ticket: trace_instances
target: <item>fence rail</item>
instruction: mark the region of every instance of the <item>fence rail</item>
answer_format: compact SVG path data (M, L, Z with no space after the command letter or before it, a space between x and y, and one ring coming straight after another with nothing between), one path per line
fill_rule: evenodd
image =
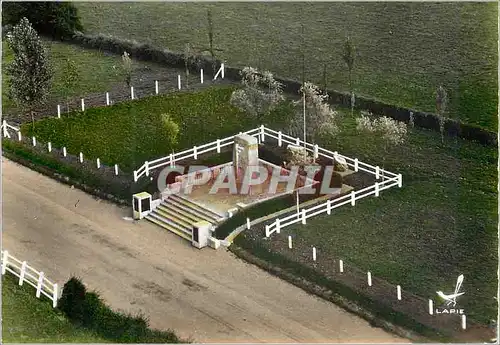
M1 250L1 258L2 276L9 272L19 278L19 286L22 286L25 282L32 286L36 289L36 297L39 298L43 294L51 300L54 308L57 307L57 303L60 296L59 287L57 283L53 283L45 277L45 273L40 272L28 265L26 261L21 261L9 254L7 250Z

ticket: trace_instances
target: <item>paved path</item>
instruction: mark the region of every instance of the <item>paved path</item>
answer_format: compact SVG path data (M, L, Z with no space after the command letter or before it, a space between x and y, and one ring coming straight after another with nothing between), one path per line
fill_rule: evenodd
M162 329L173 328L181 337L190 337L200 342L409 342L377 328L373 328L365 321L330 303L313 296L235 257L229 252L223 250L215 251L209 248L198 250L183 240L146 221L130 222L122 219L131 211L91 197L81 191L59 183L2 157L3 247L20 259L28 261L30 265L45 272L50 279L63 283L72 275L80 276L90 289L97 289L105 300L114 308L134 313L141 312L148 316L153 327Z

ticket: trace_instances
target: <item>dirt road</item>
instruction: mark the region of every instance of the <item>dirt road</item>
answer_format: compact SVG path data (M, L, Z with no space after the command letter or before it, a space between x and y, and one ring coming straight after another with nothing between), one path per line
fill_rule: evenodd
M182 239L146 221L132 222L122 219L131 213L129 209L120 208L50 179L2 157L3 248L21 260L27 260L30 265L45 272L51 280L63 283L72 275L80 276L90 289L96 289L112 307L134 313L141 312L150 318L151 326L160 329L172 328L182 337L190 337L198 342L409 342L370 325L365 321L330 303L313 296L238 259L225 250L215 251L209 248L198 250Z

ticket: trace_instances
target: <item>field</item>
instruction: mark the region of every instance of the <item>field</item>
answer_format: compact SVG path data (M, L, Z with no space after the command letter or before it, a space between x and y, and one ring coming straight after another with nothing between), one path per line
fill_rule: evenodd
M302 50L305 54L305 79L324 85L323 73L325 64L328 87L339 90L348 90L348 73L342 60L342 46L345 35L350 35L359 49L353 73L353 87L356 93L380 99L391 104L427 111L435 111L435 89L441 84L448 90L450 101L448 116L493 130L497 130L498 70L497 46L498 36L498 9L496 3L351 3L347 2L319 3L220 3L216 4L186 3L77 3L84 26L89 33L105 33L182 52L187 42L202 48L208 46L206 9L211 6L213 14L215 47L224 50L219 54L230 65L238 67L249 65L267 69L280 76L302 80ZM305 39L301 33L301 24L304 24Z
M86 330L75 326L70 323L62 313L54 311L50 300L44 298L40 299L36 298L34 289L26 284L22 287L18 286L16 278L8 273L2 277L2 340L6 343L105 343L110 342Z
M449 137L442 146L439 133L414 129L403 146L383 151L383 145L373 138L356 134L353 118L345 115L341 134L334 138L322 138L319 143L328 148L371 164L383 164L387 170L403 174L403 189L388 190L378 198L363 200L353 208L347 207L338 209L333 215L313 218L304 229L300 226L288 228L281 233L296 235L305 247L316 246L323 256L343 257L345 261L364 269L371 269L376 276L388 280L424 297L432 297L437 288L446 290L459 274L465 274L468 295L462 299L470 317L485 322L495 314L494 296L496 291L497 205L497 150ZM158 131L158 112L167 110L179 124L181 141L176 149L184 149L258 126L228 104L231 88L212 88L203 92L157 97L87 111L84 116L73 116L39 121L35 127L39 140L65 143L68 148L85 148L85 155L91 157L110 157L131 168L141 165L143 160L168 154L170 149L164 144ZM272 239L269 244L279 252L281 241ZM350 113L344 109L338 109L342 114Z

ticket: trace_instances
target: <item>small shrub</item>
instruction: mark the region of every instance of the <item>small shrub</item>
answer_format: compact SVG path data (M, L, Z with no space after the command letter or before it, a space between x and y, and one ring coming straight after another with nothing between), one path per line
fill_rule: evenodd
M100 311L104 304L98 294L94 292L89 292L85 294L84 303L82 324L87 327L95 327L98 320L98 316Z
M69 281L65 283L61 297L58 303L58 308L72 321L82 322L84 320L86 289L84 285L79 278L73 277Z

